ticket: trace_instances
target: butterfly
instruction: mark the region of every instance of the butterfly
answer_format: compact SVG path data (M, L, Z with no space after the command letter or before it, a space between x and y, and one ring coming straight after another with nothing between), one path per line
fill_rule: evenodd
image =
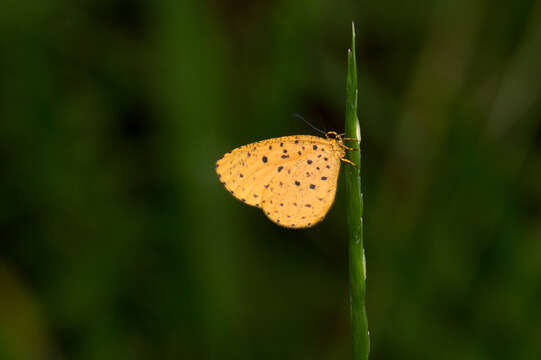
M270 220L281 226L288 228L305 228L313 226L324 218L334 201L341 161L357 166L345 157L346 150L354 150L344 145L344 140L356 140L344 138L335 132L326 132L325 138L308 135L288 136L268 139L242 146L227 153L216 162L216 170L219 180L232 195L246 204L260 208Z

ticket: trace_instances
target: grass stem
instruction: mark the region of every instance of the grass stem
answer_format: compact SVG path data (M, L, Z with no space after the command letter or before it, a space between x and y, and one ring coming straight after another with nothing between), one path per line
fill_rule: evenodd
M357 141L348 141L347 145L357 150L348 151L347 158L358 166L357 167L345 165L345 176L347 207L347 216L349 240L349 269L351 330L352 334L352 352L354 360L367 360L369 356L370 344L366 310L366 271L363 241L363 195L361 191L361 179L360 175L361 165L361 156L360 145L361 135L359 122L357 116L357 100L358 96L355 48L355 30L354 23L352 23L352 43L348 53L346 91L346 110L345 129L346 137L357 139Z

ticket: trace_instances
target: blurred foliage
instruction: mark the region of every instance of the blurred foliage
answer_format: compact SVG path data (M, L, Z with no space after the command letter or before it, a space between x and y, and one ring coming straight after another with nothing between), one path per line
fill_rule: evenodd
M343 131L346 59L352 19L358 26L359 115L363 132L363 188L365 195L365 242L368 264L368 307L373 359L535 359L541 352L541 90L541 2L532 0L502 1L463 0L449 1L239 1L47 0L4 0L0 6L0 191L0 359L349 359L350 350L347 290L347 249L343 191L325 221L310 230L292 231L276 227L256 209L239 204L222 187L214 175L214 160L234 147L264 138L312 132L290 114L297 111L322 128Z

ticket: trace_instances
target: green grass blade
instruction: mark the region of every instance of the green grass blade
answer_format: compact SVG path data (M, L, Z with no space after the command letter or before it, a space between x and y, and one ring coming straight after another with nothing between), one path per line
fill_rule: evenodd
M347 216L349 239L349 268L351 319L353 354L353 359L363 360L368 359L370 343L366 311L365 302L366 302L365 261L363 242L363 196L361 190L361 182L360 171L361 161L360 142L361 138L359 122L357 116L357 98L358 94L355 49L355 28L352 22L352 41L351 48L348 52L348 63L346 87L346 117L345 130L347 138L354 138L358 141L346 141L347 145L358 150L348 151L347 158L359 167L355 167L345 163L345 175L347 206Z

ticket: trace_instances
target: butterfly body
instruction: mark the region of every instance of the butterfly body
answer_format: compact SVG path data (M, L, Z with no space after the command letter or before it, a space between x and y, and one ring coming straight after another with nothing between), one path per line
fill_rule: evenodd
M297 135L269 139L241 146L224 155L216 164L216 171L221 182L233 196L249 205L262 209L267 217L278 225L290 228L303 228L312 226L323 219L334 201L341 162L344 158L346 149L340 136L323 138L309 135Z

